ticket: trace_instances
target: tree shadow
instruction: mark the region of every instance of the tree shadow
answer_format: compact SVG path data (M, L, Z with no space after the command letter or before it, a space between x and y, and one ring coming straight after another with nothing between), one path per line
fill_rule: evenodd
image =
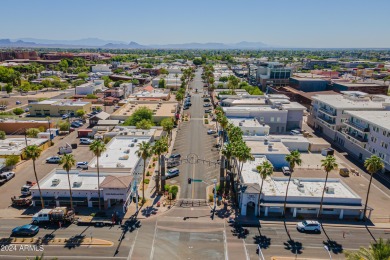
M287 228L286 222L284 219L284 224L285 230L288 236L288 241L284 242L285 249L291 251L291 253L296 254L294 255L302 254L303 247L301 242L293 240Z
M70 237L70 238L66 240L64 247L70 249L75 248L80 246L84 240L86 236L84 235L75 235L77 236Z
M0 241L0 245L4 246L7 245L11 244L13 240L13 238L9 237L7 238L1 238Z
M259 235L257 235L253 237L254 241L254 243L259 245L261 249L267 249L271 244L271 238L269 238L266 236L261 234L260 228L258 226Z
M331 239L326 232L321 222L321 225L323 232L327 238L327 241L323 241L323 244L327 246L329 250L330 251L335 254L338 254L343 252L343 246L336 241Z
M153 206L147 206L147 207L141 210L141 212L142 216L149 217L152 215L158 214L157 213L158 210Z
M232 226L233 229L230 231L234 234L232 235L235 236L239 239L246 239L249 233L248 229L243 228L240 224L236 223L235 222Z

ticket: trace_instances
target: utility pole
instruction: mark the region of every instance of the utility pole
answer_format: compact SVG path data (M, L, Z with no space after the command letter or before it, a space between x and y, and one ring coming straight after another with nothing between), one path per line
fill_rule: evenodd
M220 188L221 192L224 192L225 186L225 158L222 154L220 162Z
M214 212L216 208L216 202L217 188L217 179L213 179L214 187Z

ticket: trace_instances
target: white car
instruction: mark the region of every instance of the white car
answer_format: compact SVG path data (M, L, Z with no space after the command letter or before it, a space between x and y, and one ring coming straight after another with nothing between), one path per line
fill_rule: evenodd
M319 222L317 221L306 220L298 223L297 223L296 227L298 231L303 232L311 231L312 232L321 232L321 226Z
M94 141L88 138L80 138L80 144L84 144L88 145L92 143Z
M301 130L291 130L290 133L290 135L302 135L300 131Z
M77 162L76 164L76 168L87 169L88 169L88 162Z
M0 174L0 179L3 179L8 181L9 180L15 177L15 173L13 172L5 172Z
M52 156L54 157L50 157L46 159L46 163L56 163L56 164L60 163L61 159L61 158L57 156Z
M283 174L286 175L290 175L291 173L291 171L289 167L285 166L283 166L282 169Z
M207 131L208 136L209 135L215 134L218 132L216 130L210 129Z

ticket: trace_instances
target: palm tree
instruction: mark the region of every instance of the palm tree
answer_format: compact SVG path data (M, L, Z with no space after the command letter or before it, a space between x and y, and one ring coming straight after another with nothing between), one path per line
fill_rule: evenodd
M161 121L161 125L163 128L163 130L167 132L169 137L169 144L170 144L172 136L172 131L174 127L174 123L172 118L166 118Z
M162 154L168 152L168 142L166 137L165 137L156 141L152 148L153 149L153 153L158 156L158 177L159 177L161 172L160 170L161 162L160 164L161 156ZM159 192L159 178L156 182L156 192ZM162 189L163 191L164 187L162 187Z
M321 160L321 165L325 171L326 172L326 176L322 194L319 211L318 210L317 217L318 219L321 215L322 208L323 204L324 195L328 178L329 172L335 169L337 169L338 165L334 156L330 155L327 155L325 159Z
M300 155L299 151L295 150L296 151L291 151L290 154L285 157L286 161L290 164L289 165L291 172L289 177L287 186L286 191L284 203L283 216L285 216L287 199L289 186L291 179L293 171L296 165L301 165L302 161L300 157Z
M263 185L264 182L267 177L272 175L273 173L273 165L267 160L261 164L256 167L257 170L260 175L260 176L262 180L260 188L259 198L258 203L259 206L260 204L262 191Z
M241 174L244 163L248 161L249 160L253 160L253 157L251 153L251 148L247 146L247 144L243 141L242 140L238 142L233 143L235 148L234 151L234 156L238 161L237 169L238 171L238 183L240 183L241 178Z
M70 208L73 209L72 191L71 186L69 172L71 169L71 168L75 166L76 162L74 157L73 154L64 154L61 158L60 165L62 165L64 170L67 172L68 181L70 196Z
M40 196L41 204L42 208L44 208L44 202L42 194L40 187L39 181L37 175L35 163L37 158L39 157L42 151L37 145L29 145L31 146L27 146L25 150L25 154L27 158L32 159L33 163L33 167L35 178L38 188Z
M223 116L221 117L219 122L222 129L222 136L221 145L222 147L225 141L225 130L229 122L226 116Z
M390 259L390 239L386 239L386 243L381 237L377 243L371 243L371 245L367 248L362 247L357 251L351 252L349 251L345 252L346 259L351 260L383 260Z
M366 169L370 174L370 179L368 188L367 193L365 205L364 210L364 218L366 218L366 213L368 202L371 184L372 182L373 175L378 172L384 168L384 164L381 159L377 156L376 155L372 155L371 157L366 159L364 163L364 165Z
M136 152L137 156L143 159L143 182L142 180L143 186L142 192L143 196L142 197L142 201L145 201L144 184L145 184L144 179L145 181L146 162L148 158L152 155L152 147L150 144L150 143L143 141L142 143L138 143L138 149Z
M92 151L97 158L97 167L98 185L98 198L99 212L101 209L101 204L100 181L100 175L99 162L99 158L106 149L106 145L100 140L94 140L90 145L90 151Z

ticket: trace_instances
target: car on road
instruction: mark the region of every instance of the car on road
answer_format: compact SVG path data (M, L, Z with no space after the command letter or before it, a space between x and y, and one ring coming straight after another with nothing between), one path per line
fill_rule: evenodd
M92 139L86 138L80 138L80 144L84 144L88 145L92 143L94 141Z
M210 129L207 131L208 136L209 135L215 134L218 132L216 130Z
M61 160L62 159L58 156L52 156L54 157L50 157L46 159L46 163L54 163L58 164Z
M189 109L189 106L185 105L183 106L183 110L185 110Z
M88 162L77 162L76 164L76 168L87 169L88 169Z
M0 179L8 181L13 178L15 177L15 173L13 172L5 172L0 174Z
M210 99L208 98L204 98L203 101L206 102L210 102Z
M210 103L206 103L202 106L205 107L210 107L212 105Z
M289 167L285 166L283 166L282 169L283 174L286 175L290 175L291 173L291 171Z
M168 158L171 160L180 160L181 156L180 154L173 154Z
M16 105L21 105L23 103L20 101L16 101Z
M189 102L185 102L185 106L192 106L192 104L189 100Z
M319 222L318 221L306 220L298 223L297 223L296 227L298 231L303 232L321 232L321 226Z
M207 113L211 113L212 111L212 109L207 109L203 112Z
M180 165L180 161L174 160L168 160L167 164L167 168L169 168L176 167Z
M179 169L175 168L168 170L166 176L167 179L177 176L179 176L180 172Z
M11 236L35 236L39 231L39 227L34 225L28 224L27 225L19 226L13 229L12 230Z

